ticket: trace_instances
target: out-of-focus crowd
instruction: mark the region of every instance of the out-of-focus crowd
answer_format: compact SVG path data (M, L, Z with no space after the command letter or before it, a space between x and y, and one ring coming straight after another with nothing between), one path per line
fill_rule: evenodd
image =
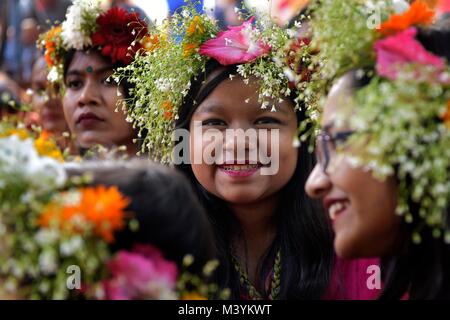
M0 118L8 114L14 114L22 112L24 106L28 106L28 112L21 114L27 124L38 123L46 129L55 132L64 132L66 129L64 124L62 111L56 112L62 108L54 108L61 102L57 99L49 99L47 95L39 95L48 87L45 61L36 46L39 34L46 31L57 22L64 20L67 9L72 2L71 0L1 0L0 5ZM137 12L150 22L158 18L154 15L162 6L167 15L171 14L184 4L184 0L161 0L153 1L151 6L148 1L130 0L100 0L105 8L118 5ZM202 0L198 6L200 10L207 10L219 21L219 25L223 28L227 25L235 25L240 23L234 7L241 6L243 0ZM44 120L49 119L48 123Z

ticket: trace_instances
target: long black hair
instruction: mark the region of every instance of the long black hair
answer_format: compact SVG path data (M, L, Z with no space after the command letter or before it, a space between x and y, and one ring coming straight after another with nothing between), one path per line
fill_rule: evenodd
M328 221L319 204L307 197L304 188L307 178L315 163L314 156L308 152L308 143L302 143L299 149L297 165L294 173L287 185L280 192L279 204L274 215L277 223L277 234L275 240L260 262L259 287L265 289L265 277L272 266L274 254L280 249L282 263L281 270L281 283L278 299L320 299L324 293L330 281L333 263L333 253L332 234ZM231 234L240 228L238 223L227 203L207 191L197 180L189 164L176 165L191 181L201 201L205 207L215 235L215 239L220 265L217 275L217 282L222 287L227 287L231 289L231 297L237 300L240 296L240 290L239 277L233 266L229 249ZM179 117L176 123L176 128L189 130L189 126L192 116L196 109L209 94L223 81L237 74L236 66L221 67L215 60L210 60L206 66L205 72L202 77L192 81L193 84L187 97L179 110ZM306 116L302 110L297 110L297 117L300 122ZM207 79L213 72L219 72L216 76L203 85L203 80Z
M383 291L379 298L383 300L399 300L407 294L410 299L450 299L450 245L446 244L442 238L434 238L431 228L423 228L421 235L421 244L415 244L411 243L412 234L417 226L416 222L424 220L419 215L417 203L410 199L409 203L415 223L406 223L403 219L397 236L396 253L388 257L382 257L382 270L384 282ZM429 51L445 59L450 63L450 26L418 31L417 40ZM357 78L356 71L352 71L352 85L356 90L365 86L371 81L370 77ZM444 212L448 225L450 221L450 205ZM413 179L409 175L408 179Z

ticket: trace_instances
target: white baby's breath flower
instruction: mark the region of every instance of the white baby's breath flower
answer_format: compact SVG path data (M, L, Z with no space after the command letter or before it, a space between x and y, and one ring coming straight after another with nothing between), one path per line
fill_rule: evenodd
M42 252L39 256L39 265L43 274L49 275L54 274L57 270L58 265L57 264L56 257L53 251L47 250Z

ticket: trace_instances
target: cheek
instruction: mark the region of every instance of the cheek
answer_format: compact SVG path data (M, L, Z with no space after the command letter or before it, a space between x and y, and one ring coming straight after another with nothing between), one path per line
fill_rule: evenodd
M73 128L75 125L74 113L76 106L75 100L75 96L72 94L68 92L67 91L62 100L62 107L64 116L70 128Z
M205 140L200 137L196 137L194 134L190 134L190 161L193 172L196 178L201 185L210 192L215 194L214 180L214 174L215 166L213 165L206 164L203 158L203 151L207 148L214 146L211 142Z
M360 169L355 169L351 168L347 165L342 165L338 173L333 174L332 179L334 185L348 196L350 203L348 210L340 217L335 221L336 240L335 241L337 253L346 258L379 256L387 253L393 248L398 232L401 218L395 214L395 210L397 203L397 190L394 181L390 180L383 182L378 181L372 176L370 172L365 172Z

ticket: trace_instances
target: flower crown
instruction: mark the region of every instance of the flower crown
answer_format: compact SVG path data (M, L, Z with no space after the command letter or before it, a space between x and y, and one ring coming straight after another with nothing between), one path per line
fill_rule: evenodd
M52 144L41 136L37 138L23 128L14 128L1 125L0 130L0 236L2 240L0 246L0 296L24 299L62 299L82 297L92 299L205 299L215 294L222 294L226 299L227 291L219 292L214 285L204 282L217 266L216 260L205 264L202 275L193 275L187 270L194 258L186 255L181 271L174 262L166 260L158 249L148 244L137 244L130 250L122 250L112 253L110 245L115 243L114 234L127 226L131 231L140 227L131 213L125 212L131 200L121 194L116 186L87 186L91 180L88 176L68 177L59 155L52 151ZM76 270L82 275L77 280L75 276Z
M37 46L44 50L47 64L50 70L48 78L53 82L62 80L64 63L67 53L71 50L86 50L90 48L98 49L101 54L111 60L113 64L118 63L124 65L130 64L141 47L138 40L147 30L147 25L139 16L136 12L129 13L125 9L118 7L114 7L105 12L101 8L99 0L74 0L73 4L67 9L66 20L62 24L55 26L47 32L41 35Z
M372 1L338 1L328 0L314 3L311 25L315 45L320 47L320 53L314 57L322 62L320 71L315 75L310 89L325 95L334 79L354 69L357 77L366 77L370 82L356 93L354 110L351 117L343 113L337 116L335 124L348 123L356 132L348 142L359 147L349 157L350 163L371 170L375 177L382 179L395 174L399 182L399 198L396 212L404 217L409 224L415 220L417 228L413 233L413 241L418 244L421 240L421 231L426 225L432 230L435 237L442 237L450 244L450 232L447 227L446 211L450 200L450 69L448 61L427 51L416 38L419 26L425 30L432 27L436 14L423 1L414 1L412 5L399 1L381 1L376 8ZM418 206L418 216L413 215ZM378 17L380 24L374 23ZM410 206L411 201L416 209Z
M254 19L250 18L240 26L230 27L225 31L219 31L216 23L205 14L199 14L192 3L182 8L180 12L165 20L161 26L154 26L141 41L143 53L136 58L133 63L124 68L119 68L114 77L117 82L125 80L133 84L132 97L127 103L128 118L140 129L139 136L145 135L143 149L149 150L154 159L165 163L170 162L173 145L172 134L174 127L174 120L178 119L178 110L188 94L193 80L202 79L206 63L213 58L223 66L236 65L238 74L248 83L250 77L256 77L260 83L260 88L258 100L262 107L277 111L274 104L290 96L296 88L294 83L305 79L308 69L309 53L303 41L298 39L297 30L300 23L288 30L278 26L268 18ZM297 98L296 107L300 107L301 99Z

